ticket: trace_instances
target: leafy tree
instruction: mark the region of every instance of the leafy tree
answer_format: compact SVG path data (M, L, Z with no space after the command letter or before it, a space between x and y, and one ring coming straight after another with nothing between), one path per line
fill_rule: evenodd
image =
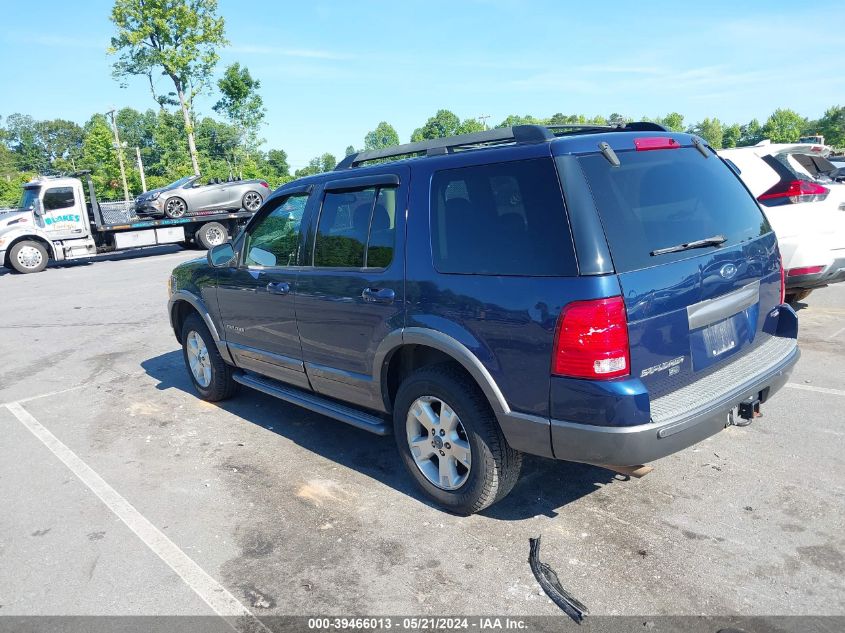
M44 153L38 137L38 124L32 116L16 113L7 117L6 129L7 143L9 148L13 154L15 166L19 171L32 172L38 172L46 170L49 166L49 159Z
M685 131L684 118L682 114L675 112L671 112L657 121L667 129L667 130L675 132L681 132Z
M122 198L122 186L117 158L113 145L114 141L113 132L104 115L96 114L84 126L85 135L81 151L80 166L85 169L91 170L96 191L103 200Z
M330 153L324 153L323 155L313 158L307 166L295 172L295 177L299 178L333 170L336 166L337 162L336 158Z
M839 148L845 147L845 106L834 106L827 109L817 124L818 132L824 136L826 144Z
M348 145L345 151L345 156L349 156L358 152L357 151L352 145Z
M741 134L739 144L739 146L748 146L755 145L763 140L763 130L758 120L756 118L751 120L748 124L741 126Z
M467 134L484 131L486 129L482 122L474 118L469 118L462 121L457 131L458 134Z
M267 162L275 173L276 178L288 177L290 169L287 154L284 150L278 149L272 149L267 152Z
M428 139L440 138L457 134L461 124L459 117L449 110L441 109L434 116L429 118L423 126L413 131L411 138L412 143Z
M495 127L499 128L510 127L518 125L537 124L544 123L541 120L536 118L531 115L526 115L522 116L518 115L508 115L500 124Z
M723 132L722 125L718 118L706 118L690 127L690 132L699 136L705 140L713 149L722 149Z
M145 76L149 81L153 96L162 108L173 100L158 97L155 92L153 76L160 72L172 81L183 117L192 167L195 174L200 172L193 125L192 106L194 98L207 88L209 79L218 59L217 48L226 44L223 18L217 16L217 0L116 0L110 15L118 33L112 38L108 53L120 56L113 64L113 73L116 78L123 80L130 76Z
M266 113L262 98L258 92L261 84L259 80L253 78L246 67L241 67L239 63L234 63L226 68L224 75L217 83L223 97L213 107L214 111L224 114L230 122L238 128L244 136L247 148L253 150L263 141L257 135Z
M733 124L723 129L722 142L722 148L732 148L737 147L741 139L742 131L739 124Z
M763 128L763 133L765 137L770 139L774 143L790 143L798 141L805 124L806 120L793 110L779 108L769 117Z
M607 120L607 124L617 126L624 125L632 119L618 113L613 113L608 116Z
M398 134L393 126L386 122L381 121L375 129L366 134L364 142L364 150L372 150L381 149L397 145L400 143Z

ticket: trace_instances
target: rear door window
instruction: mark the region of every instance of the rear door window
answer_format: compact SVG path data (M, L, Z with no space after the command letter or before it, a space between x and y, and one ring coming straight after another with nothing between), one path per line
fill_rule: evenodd
M719 235L726 238L725 247L752 240L771 231L770 227L754 199L743 186L733 171L714 155L706 159L694 147L673 150L638 152L619 152L621 166L613 167L601 153L582 156L579 160L593 194L609 244L615 268L620 273L688 258L701 254L698 249L651 256L652 251Z
M577 272L574 249L556 171L552 159L534 159L438 171L433 175L431 201L431 232L434 264L439 272L470 274L543 276L574 276Z

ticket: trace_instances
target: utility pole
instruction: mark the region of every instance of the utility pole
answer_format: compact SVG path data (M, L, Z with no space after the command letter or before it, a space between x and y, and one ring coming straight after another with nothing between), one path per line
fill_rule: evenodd
M130 198L126 176L123 157L123 148L120 142L115 116L115 110L114 108L109 111L106 114L110 116L115 139L115 148L117 152L123 188L126 202L130 202Z
M135 148L136 152L137 162L141 180L142 189L143 193L147 191L144 168L140 151L140 149L137 145Z
M486 121L488 119L492 116L488 114L483 114L485 115L480 115L476 117L483 126L486 131L488 128Z

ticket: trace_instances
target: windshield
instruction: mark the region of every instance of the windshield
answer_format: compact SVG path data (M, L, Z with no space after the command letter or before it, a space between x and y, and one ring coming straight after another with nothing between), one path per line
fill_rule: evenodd
M32 188L24 188L20 202L18 206L24 209L31 208L34 204L38 197L40 189L37 187Z
M180 187L186 184L192 180L196 176L186 176L175 181L163 187L162 189L172 189Z

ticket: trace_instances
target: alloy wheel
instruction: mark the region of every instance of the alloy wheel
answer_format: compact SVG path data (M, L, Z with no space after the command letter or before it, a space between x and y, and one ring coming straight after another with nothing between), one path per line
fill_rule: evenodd
M433 396L422 396L414 401L408 411L406 422L407 441L413 460L420 471L430 483L443 490L455 490L461 487L468 479L471 467L471 450L466 431L457 414L446 402Z
M186 349L189 366L195 380L201 387L206 388L211 384L211 375L212 369L207 347L202 337L196 331L190 331L186 340Z
M258 193L254 192L249 192L245 194L243 203L245 208L250 211L256 211L261 206L262 202L262 198Z

